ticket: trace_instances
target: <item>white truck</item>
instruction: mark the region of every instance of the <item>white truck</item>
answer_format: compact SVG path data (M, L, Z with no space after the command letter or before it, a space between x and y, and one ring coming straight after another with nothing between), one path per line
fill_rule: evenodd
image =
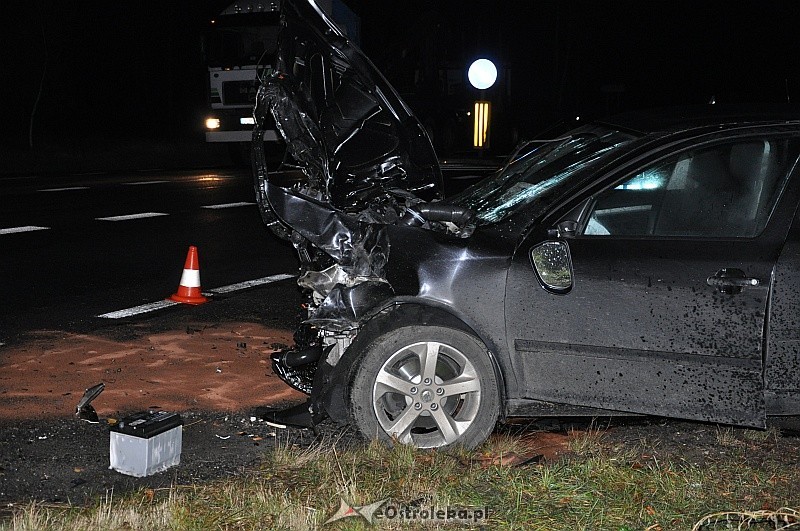
M209 112L205 118L205 141L228 143L234 160L242 159L252 139L254 121L252 112L260 80L270 75L274 67L278 33L280 28L280 0L242 0L231 4L211 20L203 44L208 73L207 85L208 91ZM350 38L358 42L360 29L358 17L340 0L321 0L316 3L335 20ZM277 144L278 136L273 127L264 131L264 142Z

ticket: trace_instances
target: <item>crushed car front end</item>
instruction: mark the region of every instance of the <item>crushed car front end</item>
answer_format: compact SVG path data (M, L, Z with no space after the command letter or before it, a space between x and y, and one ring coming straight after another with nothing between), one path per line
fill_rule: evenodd
M300 261L299 285L305 296L302 323L296 331L294 348L273 355L273 369L286 383L311 396L308 402L277 416L286 423L311 425L325 418L355 425L362 435L424 447L474 446L486 439L505 410L506 400L520 397L524 386L513 367L506 330L505 302L509 267L522 234L530 231L558 198L581 187L591 170L629 141L629 136L603 126L587 126L562 138L524 144L497 173L446 202L442 200L442 178L438 160L424 128L382 75L311 0L286 0L282 13L283 21L276 72L263 81L257 97L252 151L256 194L264 222L275 234L293 244ZM268 171L261 134L272 116L295 164Z
M426 281L424 259L437 246L456 257L446 260L450 267L464 247L463 242L475 229L469 209L435 202L441 198L442 180L437 159L426 131L390 85L369 61L312 2L285 2L276 73L262 83L254 112L256 121L252 154L257 196L263 219L276 235L293 243L300 261L299 284L306 296L304 321L295 334L295 347L273 356L274 371L293 387L313 396L315 420L328 415L345 422L345 407L338 405L343 386L325 385L332 381L341 382L347 377L333 370L367 321L405 298L448 299L446 294L431 293L442 283ZM271 172L267 169L260 133L273 116L295 166ZM418 237L407 233L435 233L439 240L426 247Z

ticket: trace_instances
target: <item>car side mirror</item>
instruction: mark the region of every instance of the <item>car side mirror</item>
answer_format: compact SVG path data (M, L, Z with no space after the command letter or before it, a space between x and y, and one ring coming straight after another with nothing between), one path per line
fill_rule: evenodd
M545 241L532 248L530 254L532 264L539 280L547 290L560 294L566 293L571 290L573 283L572 264L568 244L563 241Z

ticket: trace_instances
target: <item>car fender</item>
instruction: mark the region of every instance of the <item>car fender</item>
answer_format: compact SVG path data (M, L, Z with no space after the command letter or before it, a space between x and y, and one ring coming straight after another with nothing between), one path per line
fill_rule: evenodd
M490 360L494 369L501 404L505 403L507 393L505 375L497 358L495 346L446 306L435 301L409 297L399 297L385 302L364 318L356 336L335 365L331 365L323 359L318 367L311 396L312 414L316 423L327 417L340 424L348 423L349 387L361 360L374 342L391 330L406 325L432 325L445 326L461 330L478 338L486 347L486 354ZM505 408L501 407L500 415L503 415Z

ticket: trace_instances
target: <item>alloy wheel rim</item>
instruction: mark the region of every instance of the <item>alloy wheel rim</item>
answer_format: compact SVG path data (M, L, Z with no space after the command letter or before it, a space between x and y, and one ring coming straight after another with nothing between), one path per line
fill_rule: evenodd
M381 367L373 384L373 408L380 427L391 437L402 443L422 448L432 448L451 444L457 441L474 422L477 416L481 397L480 381L474 366L462 352L450 345L433 341L427 341L404 346L392 355Z

